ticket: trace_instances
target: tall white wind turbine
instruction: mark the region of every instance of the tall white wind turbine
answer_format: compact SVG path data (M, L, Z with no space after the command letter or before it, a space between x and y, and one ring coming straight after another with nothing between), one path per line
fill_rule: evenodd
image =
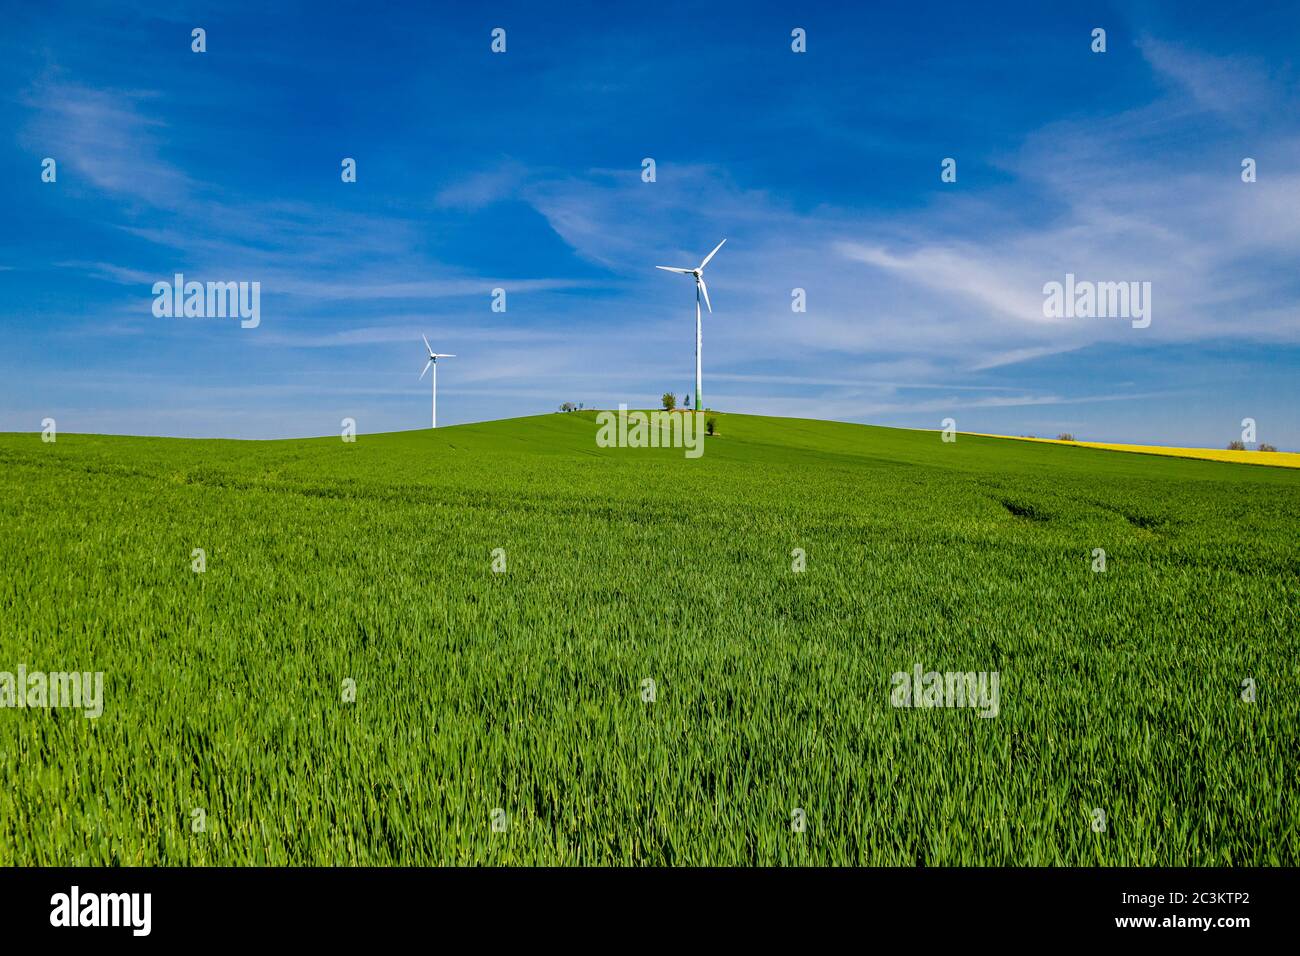
M425 336L421 335L428 354L428 361L421 374L420 379L432 368L433 374L431 379L432 391L432 427L436 428L437 373L436 368L438 359L456 357L454 354L434 353Z
M693 276L696 284L696 349L695 408L698 412L704 409L702 398L702 320L700 304L701 294L710 314L712 310L707 290L702 276L703 270L726 241L725 237L704 259L697 268L691 269L661 266L655 266L661 270Z

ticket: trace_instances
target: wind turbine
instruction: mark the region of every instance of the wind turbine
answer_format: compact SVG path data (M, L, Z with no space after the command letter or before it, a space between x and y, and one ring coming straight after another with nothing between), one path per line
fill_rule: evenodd
M457 357L452 354L434 353L425 336L421 335L428 354L428 361L421 374L420 379L432 368L433 374L431 379L432 389L432 427L436 429L436 397L437 393L436 376L436 366L439 358Z
M696 269L690 269L661 266L655 266L661 270L693 276L696 284L696 354L695 407L696 411L702 411L704 407L702 400L702 318L700 306L701 293L710 313L712 312L707 290L702 275L703 270L726 241L725 237L704 259Z

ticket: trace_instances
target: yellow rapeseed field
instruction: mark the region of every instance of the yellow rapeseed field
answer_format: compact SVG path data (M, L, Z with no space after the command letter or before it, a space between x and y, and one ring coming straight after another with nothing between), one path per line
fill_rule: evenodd
M1006 438L1018 440L1070 445L1115 451L1262 465L1291 468L1300 468L1300 453L1177 447L1059 440L1055 439L973 433L985 437Z

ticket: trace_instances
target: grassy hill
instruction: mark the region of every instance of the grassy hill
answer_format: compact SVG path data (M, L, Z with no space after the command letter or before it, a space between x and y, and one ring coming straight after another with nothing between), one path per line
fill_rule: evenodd
M945 445L936 434L813 421L724 415L698 461L672 449L598 449L594 414L581 412L369 437L253 442L0 434L0 671L104 671L104 715L0 709L0 863L421 863L1300 864L1300 640L1300 472L967 436ZM1000 673L1000 712L891 707L891 675L923 669ZM192 571L193 549L205 550L206 570ZM1105 549L1106 571L1093 572L1095 548ZM504 549L505 573L493 573L494 549Z

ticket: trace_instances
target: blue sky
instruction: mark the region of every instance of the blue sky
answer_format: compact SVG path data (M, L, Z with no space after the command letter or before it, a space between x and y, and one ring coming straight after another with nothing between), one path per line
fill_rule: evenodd
M0 47L0 284L1 430L35 430L51 416L63 431L257 438L333 434L346 415L362 433L424 427L429 409L420 335L459 357L439 367L439 424L551 411L566 399L596 407L654 405L663 391L693 392L694 298L689 281L652 267L695 264L724 235L730 241L710 266L704 349L706 398L716 409L932 428L952 416L961 430L1222 446L1252 417L1264 442L1299 450L1300 266L1300 9L1293 4L999 4L995 13L970 4L682 4L452 5L174 4L8 4ZM261 282L261 323L154 317L152 285L179 272L194 280ZM1150 281L1153 320L1044 318L1042 286L1069 273L1090 281ZM1092 28L1107 29L1107 52L1090 52ZM191 52L191 28L207 30L207 53ZM492 28L506 29L507 53L490 52ZM342 158L357 159L357 183L341 182ZM957 159L957 182L940 182L943 158ZM1256 159L1258 182L1241 182L1242 158ZM57 160L57 182L41 182L42 158ZM807 30L807 53L791 52L793 28ZM507 312L492 312L492 288L506 288ZM656 159L657 182L641 182L643 158ZM806 289L807 312L791 312L793 288Z

